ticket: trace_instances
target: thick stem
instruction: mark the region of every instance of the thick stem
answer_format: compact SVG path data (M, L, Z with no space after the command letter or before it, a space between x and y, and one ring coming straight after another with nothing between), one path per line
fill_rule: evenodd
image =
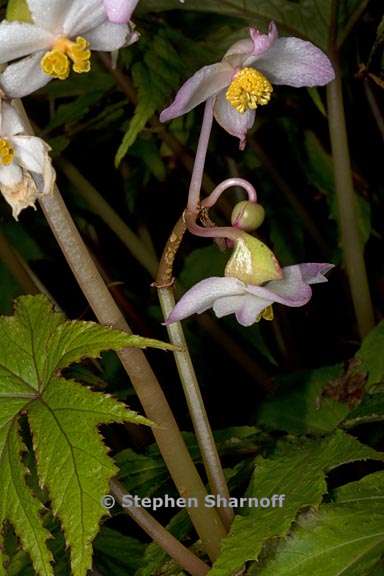
M209 570L209 566L206 564L181 543L156 520L148 511L141 507L123 507L123 511L127 514L164 550L185 570L193 576L205 576ZM110 483L111 492L122 506L125 493L124 487L118 481L113 479Z
M198 443L208 477L209 485L213 494L222 496L228 499L230 495L211 428L199 386L180 321L167 326L170 341L182 350L174 353L179 374L183 387ZM158 288L158 294L164 318L168 317L176 304L172 288ZM220 507L218 511L225 526L229 529L234 516L232 508Z
M158 425L153 432L161 453L172 477L182 497L197 497L200 507L187 509L192 521L211 559L214 560L218 555L221 540L226 532L216 511L204 506L205 488L190 456L168 403L155 376L142 351L128 348L119 353L120 360L130 378L148 418ZM130 332L126 322L110 294L87 250L57 189L53 194L41 197L40 203L52 230L86 298L100 323Z
M374 327L374 316L363 252L363 246L358 227L356 195L354 191L344 109L340 69L337 53L334 58L336 77L334 81L327 86L327 93L329 124L335 174L335 182L341 233L341 241L344 259L360 334L362 338Z

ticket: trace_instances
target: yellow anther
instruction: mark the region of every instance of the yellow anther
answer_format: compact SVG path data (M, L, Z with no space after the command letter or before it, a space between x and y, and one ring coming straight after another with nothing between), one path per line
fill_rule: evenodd
M226 93L226 98L229 102L238 112L243 113L249 109L255 109L260 105L264 105L269 102L273 89L272 85L266 77L259 71L253 68L245 67L236 74Z
M46 53L41 60L41 68L47 75L64 80L69 76L70 70L70 59L73 63L73 70L78 73L82 73L89 72L91 68L90 60L91 56L91 52L89 49L89 43L84 37L77 37L76 43L64 37L57 40L52 50Z
M6 139L0 138L0 165L4 165L6 166L11 164L14 158L14 150L13 148Z
M70 70L70 63L67 55L63 52L58 49L53 49L44 55L41 61L41 67L43 71L48 75L54 78L57 78L61 80L65 80L69 76Z
M267 320L272 321L274 317L274 314L272 305L269 306L263 310L262 315L261 313L263 319Z

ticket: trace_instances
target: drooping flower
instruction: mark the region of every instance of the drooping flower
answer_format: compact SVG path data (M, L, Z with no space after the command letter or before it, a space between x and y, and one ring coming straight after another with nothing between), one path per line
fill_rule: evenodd
M247 327L263 318L271 320L273 316L272 304L277 303L292 307L300 307L308 303L312 295L311 284L323 283L327 281L325 274L333 268L333 264L319 263L305 263L282 268L282 279L269 281L262 286L247 284L235 277L212 277L201 281L184 294L175 307L166 321L166 325L186 318L195 313L202 313L212 308L218 318L234 313L238 322L242 325Z
M12 62L0 76L0 84L5 93L11 97L22 97L42 87L54 78L65 79L70 75L71 67L75 73L87 73L91 68L91 50L106 51L114 51L137 40L137 35L127 24L115 24L108 21L102 0L27 0L32 22L2 21L0 25L0 64Z
M256 107L268 104L273 90L273 84L297 87L325 85L334 79L334 71L328 57L318 48L310 42L293 37L279 37L275 24L271 21L267 35L254 28L250 28L250 38L238 41L227 51L221 62L203 67L190 78L180 89L171 105L162 112L160 119L164 122L180 116L188 112L198 105L210 98L215 97L214 115L218 123L232 135L240 139L240 146L244 148L247 131L253 126Z
M12 208L13 216L17 219L19 214L23 209L34 205L37 198L42 194L46 194L52 191L55 180L55 173L48 153L50 149L42 139L28 135L17 111L9 104L0 100L0 190L6 200Z

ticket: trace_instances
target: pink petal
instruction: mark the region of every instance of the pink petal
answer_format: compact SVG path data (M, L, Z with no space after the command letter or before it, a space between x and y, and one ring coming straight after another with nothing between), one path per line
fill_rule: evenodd
M254 67L264 73L273 84L282 84L296 87L325 85L334 79L335 75L331 62L324 52L311 43L294 37L278 38L272 47L254 60Z
M299 307L305 305L310 299L312 294L312 290L308 284L328 281L321 275L331 269L334 265L326 264L320 264L306 263L283 268L283 279L269 282L262 287L259 286L247 285L247 290L250 294L292 307Z
M171 105L162 112L160 117L162 123L185 114L204 101L218 93L230 84L232 78L233 72L232 68L227 64L223 63L216 63L202 68L198 71L189 79L184 84L180 89Z
M223 60L229 63L234 67L243 67L248 65L254 61L256 57L259 57L272 46L278 36L278 32L275 24L271 21L267 34L263 34L258 30L254 28L249 28L250 38L236 42L227 52L224 57Z
M105 9L107 13L108 18L111 22L119 24L126 23L130 20L134 10L135 10L138 0L103 0Z
M324 283L328 281L324 275L332 269L334 268L334 264L324 263L304 263L299 265L302 276L304 281L308 284Z
M225 96L226 92L222 91L217 98L214 107L214 115L217 122L230 134L240 139L240 147L241 149L245 148L247 131L253 126L255 119L255 110L248 110L243 113L238 112L227 100Z
M246 289L245 285L239 280L234 278L218 277L211 277L200 282L187 291L179 301L173 310L165 323L167 325L185 318L195 313L201 313L212 307L217 299L229 296L234 296L244 294Z

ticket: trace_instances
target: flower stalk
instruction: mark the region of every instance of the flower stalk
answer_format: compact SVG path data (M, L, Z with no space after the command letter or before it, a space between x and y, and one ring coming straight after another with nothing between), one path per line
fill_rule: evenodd
M336 193L341 233L341 241L344 259L360 336L364 337L374 326L374 315L364 257L363 244L359 232L356 196L354 191L349 150L343 99L341 74L338 56L335 52L333 60L336 73L335 80L327 86L327 96L329 125L334 167Z

